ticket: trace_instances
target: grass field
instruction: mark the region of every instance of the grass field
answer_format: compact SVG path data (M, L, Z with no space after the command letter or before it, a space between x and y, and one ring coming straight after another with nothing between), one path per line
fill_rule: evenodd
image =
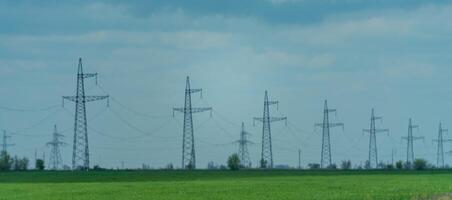
M0 199L13 200L17 199L44 200L67 199L87 200L146 199L158 200L163 199L202 199L211 200L222 199L226 200L237 199L263 200L268 199L292 199L296 200L307 199L342 199L346 200L357 199L428 199L433 196L446 194L452 191L452 171L425 171L421 172L409 171L374 171L370 172L358 171L345 172L341 171L266 171L255 170L251 171L190 171L116 171L94 172L18 172L0 173Z

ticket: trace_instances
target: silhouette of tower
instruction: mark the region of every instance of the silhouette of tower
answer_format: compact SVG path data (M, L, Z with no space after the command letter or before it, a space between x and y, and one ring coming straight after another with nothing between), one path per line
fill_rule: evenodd
M74 170L78 169L83 170L89 170L90 164L89 154L88 133L87 127L86 108L86 103L89 102L107 99L108 101L109 95L101 96L85 96L85 86L84 79L89 78L96 77L96 85L97 83L97 73L83 73L82 59L79 58L77 78L76 96L63 96L63 107L64 105L64 100L75 102L75 112L74 135L73 145L72 168Z
M60 138L64 137L62 134L58 133L56 124L54 127L54 131L52 141L48 142L47 145L51 147L51 153L49 161L49 168L53 170L56 170L61 168L62 164L62 159L60 146L63 146L67 144L61 141L60 142Z
M239 145L238 156L239 154L240 163L242 166L247 168L251 167L251 162L247 145L251 143L252 142L247 139L247 135L249 135L249 133L245 131L245 126L243 122L242 121L242 125L240 135L240 139L236 141Z
M439 125L438 138L437 140L433 140L433 141L438 143L437 150L437 167L439 168L443 168L445 167L444 160L444 145L443 147L444 142L451 142L452 140L450 139L444 139L443 137L443 133L448 132L448 129L444 129L442 128L442 124L440 123Z
M378 156L376 138L376 134L379 133L384 132L389 133L389 129L377 129L376 126L376 120L382 120L382 117L376 117L374 113L374 109L372 109L371 114L371 116L370 129L365 129L362 131L367 132L368 132L370 137L369 142L369 155L368 159L370 167L371 168L377 168L378 166Z
M413 129L418 129L419 127L418 125L414 125L412 124L412 120L410 117L409 121L408 132L408 136L406 137L402 137L402 139L406 139L407 141L407 160L406 162L412 165L415 157L414 154L413 141L421 139L424 139L424 137L414 137L412 131L413 133Z
M271 117L270 115L270 111L269 106L272 105L278 105L278 101L269 101L268 98L268 93L269 92L265 91L263 117L261 118L256 118L258 117L253 118L253 124L256 120L263 123L262 140L261 162L260 163L261 168L273 168L273 154L272 149L271 128L271 123L274 122L285 120L287 124L287 117Z
M341 126L339 127L344 127L344 123L330 123L329 120L329 114L338 111L335 109L329 109L328 107L327 100L325 100L324 105L324 112L323 123L318 123L314 125L317 127L322 127L322 138L321 159L321 168L326 168L330 167L333 163L332 162L331 148L330 137L330 128Z
M8 147L13 146L15 145L13 144L9 144L7 140L11 138L11 136L7 135L6 130L3 131L2 142L2 152L8 153L6 152L8 152L7 149Z
M173 116L175 111L184 113L183 131L182 154L182 163L181 167L184 169L196 169L195 143L192 113L195 113L207 111L212 111L212 107L196 108L192 108L191 98L191 94L195 93L200 92L202 98L202 89L191 89L189 77L187 75L186 82L185 97L185 101L184 108L173 108Z

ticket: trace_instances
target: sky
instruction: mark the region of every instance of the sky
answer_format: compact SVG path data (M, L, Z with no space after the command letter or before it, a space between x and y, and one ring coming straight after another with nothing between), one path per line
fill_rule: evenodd
M280 122L272 124L274 164L298 165L298 149L302 150L302 165L320 162L321 130L313 127L323 119L323 101L328 99L329 107L338 109L337 115L330 116L331 122L345 122L345 129L337 128L331 130L332 157L335 163L350 159L354 165L363 164L368 156L369 136L361 130L370 127L370 113L372 108L385 119L377 124L377 128L390 128L390 133L377 135L379 161L390 162L393 149L397 160L406 160L406 142L400 138L407 135L409 117L421 127L413 133L426 138L415 142L415 156L436 164L436 145L432 140L437 138L439 122L446 128L452 126L452 90L448 85L452 73L450 53L452 49L452 1L402 0L365 1L361 0L239 0L145 1L94 0L62 1L0 0L0 129L5 129L13 137L8 141L16 145L7 149L14 155L25 156L33 159L36 151L48 161L51 149L45 145L52 138L53 124L57 125L67 145L62 148L63 162L68 166L71 162L75 104L66 101L63 108L61 96L75 95L77 63L79 57L83 58L84 71L99 73L97 86L94 80L86 80L86 95L111 95L109 108L105 101L89 102L87 109L91 164L111 168L121 167L136 168L146 164L157 169L171 163L180 168L181 156L183 115L176 113L173 118L172 108L184 106L185 76L190 76L192 88L203 88L203 96L193 95L193 106L213 107L212 118L208 112L194 114L194 120L197 166L204 169L210 161L223 165L230 154L237 152L240 126L243 121L254 144L248 147L254 167L260 158L262 130L262 123L253 124L253 117L262 117L264 92L268 90L270 99L279 101L279 106L271 108L271 116L288 116L288 123ZM445 151L452 151L452 143L445 143ZM446 155L446 163L452 164L451 155Z

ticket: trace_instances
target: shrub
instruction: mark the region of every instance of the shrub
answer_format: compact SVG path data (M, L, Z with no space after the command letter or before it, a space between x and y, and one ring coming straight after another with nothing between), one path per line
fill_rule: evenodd
M416 159L413 164L414 165L414 169L419 170L423 170L427 168L427 161L423 159Z
M346 170L350 170L352 166L352 165L350 160L345 160L343 161L342 161L341 165L341 169Z
M234 171L239 169L240 165L240 160L238 154L235 153L230 156L229 157L227 161L227 166L228 164L229 169Z

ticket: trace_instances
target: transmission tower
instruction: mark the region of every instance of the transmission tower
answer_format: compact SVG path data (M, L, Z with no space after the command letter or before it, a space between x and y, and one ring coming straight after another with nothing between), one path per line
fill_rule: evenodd
M253 143L247 139L247 135L250 135L250 133L246 132L244 123L242 121L242 125L240 135L240 139L236 141L239 145L238 155L239 155L240 162L242 166L247 168L251 167L251 162L247 145Z
M15 145L13 144L9 144L7 140L11 138L11 136L7 135L6 130L3 131L2 144L2 152L8 153L6 152L8 152L7 149L8 147L13 146Z
M60 147L67 144L61 141L60 142L60 138L64 137L62 134L58 133L56 124L54 127L53 139L49 142L46 145L51 147L51 153L49 161L49 168L53 170L56 170L60 168L62 164L62 159Z
M327 168L331 166L332 164L331 146L330 139L330 128L339 126L343 128L344 128L344 124L342 123L330 123L329 120L329 114L338 111L335 109L329 109L327 104L327 100L325 100L324 105L324 112L323 123L318 123L314 125L317 127L322 127L322 139L321 160L321 168Z
M89 155L90 157L89 149L87 124L86 111L86 103L105 99L108 101L109 95L99 96L89 96L85 95L85 88L84 81L86 78L90 78L95 77L97 85L97 73L83 73L82 59L79 58L77 78L76 96L63 96L63 107L64 105L64 100L75 102L75 112L74 135L73 145L72 168L74 170L78 169L83 170L89 170L90 162Z
M182 169L195 169L196 167L195 145L194 132L192 114L195 113L207 111L212 111L212 107L194 108L192 107L191 98L191 94L195 93L200 92L202 99L202 89L191 89L189 77L187 75L186 82L185 97L185 101L184 108L173 108L173 117L174 115L174 111L176 111L184 113L183 131L182 154Z
M369 133L370 137L369 142L369 155L368 159L370 168L377 168L378 166L378 155L377 151L376 134L379 133L385 132L389 134L389 129L377 129L376 126L376 120L382 120L382 117L376 117L374 113L374 109L372 109L371 114L371 118L370 129L365 129L362 131Z
M442 124L440 123L439 125L438 138L437 140L433 140L433 141L438 143L437 152L437 167L439 168L443 168L445 167L444 160L444 148L443 146L444 142L451 142L452 140L450 139L445 139L443 138L443 134L444 132L448 132L448 129L444 129L442 128Z
M269 106L271 105L275 105L275 103L278 107L278 101L269 101L268 98L268 93L269 92L265 91L263 116L262 118L258 118L258 117L253 118L253 124L256 120L263 123L262 140L261 162L260 163L261 168L273 168L273 156L272 149L271 128L271 123L284 120L287 125L287 117L271 117L270 115L270 111Z
M412 120L410 117L409 121L408 132L408 136L406 137L402 137L402 139L406 139L407 141L407 163L412 164L413 164L414 159L415 155L414 157L413 141L421 139L424 139L424 137L417 137L413 136L413 129L418 129L419 127L418 125L414 125L412 124Z

